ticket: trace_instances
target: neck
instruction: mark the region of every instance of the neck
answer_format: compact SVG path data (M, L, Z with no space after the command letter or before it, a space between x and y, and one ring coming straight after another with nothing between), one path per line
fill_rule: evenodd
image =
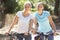
M38 12L41 16L43 11L42 10L38 10Z
M29 16L29 12L25 10L23 12L23 16L25 17Z

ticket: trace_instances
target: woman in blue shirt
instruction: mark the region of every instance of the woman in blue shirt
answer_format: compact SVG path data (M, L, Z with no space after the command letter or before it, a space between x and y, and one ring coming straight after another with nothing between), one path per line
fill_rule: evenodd
M35 20L34 20L35 25L38 23L39 26L38 26L38 31L41 34L43 33L44 35L48 35L48 40L54 40L54 38L53 35L50 34L54 33L54 35L56 35L56 28L51 16L50 16L50 13L48 11L45 11L43 10L44 9L44 6L42 2L37 3L37 7L36 8L37 8L37 12L35 12ZM43 40L43 38L44 36L43 35L40 35L41 40ZM49 35L48 34L49 34Z

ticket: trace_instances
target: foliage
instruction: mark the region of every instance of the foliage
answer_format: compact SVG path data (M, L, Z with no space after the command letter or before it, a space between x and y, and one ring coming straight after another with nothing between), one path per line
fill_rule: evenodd
M36 11L35 6L37 2L43 2L44 4L44 8L45 6L44 10L53 11L54 10L55 0L4 0L5 4L5 6L6 10L4 11L9 12L11 13L16 12L20 10L23 10L24 6L24 4L26 1L30 1L32 4L32 10L33 12Z
M17 0L4 0L5 8L5 12L7 13L11 13L15 12L15 10L18 5L16 1Z

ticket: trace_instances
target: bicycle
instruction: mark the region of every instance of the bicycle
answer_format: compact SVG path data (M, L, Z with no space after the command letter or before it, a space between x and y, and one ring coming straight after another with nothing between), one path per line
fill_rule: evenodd
M48 40L48 36L51 35L53 35L53 33L49 33L49 32L45 34L43 33L36 33L39 35L35 37L35 40L41 40L40 35L44 36L43 37L43 40Z
M39 34L43 36L43 40L48 40L48 37L49 35L53 35L53 33L52 33L46 32L48 33L40 33L42 34Z
M46 34L41 34L44 36L44 40L48 40L48 36L51 35L55 35L52 33L50 34L49 32ZM56 33L56 35L60 35L59 33Z
M19 40L17 37L18 33L10 32L12 33L10 33L7 35L11 38L8 40ZM23 40L26 40L23 38L22 36Z
M10 39L8 40L18 40L17 35L16 37L16 33L9 33L8 35Z

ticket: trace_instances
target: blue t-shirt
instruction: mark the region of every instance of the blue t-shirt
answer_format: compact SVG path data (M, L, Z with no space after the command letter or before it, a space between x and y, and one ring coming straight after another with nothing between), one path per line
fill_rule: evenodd
M45 33L48 32L52 30L51 25L50 27L48 16L50 16L50 13L48 11L44 11L43 10L42 15L39 15L37 11L35 14L35 16L39 25L38 30L38 32L43 33L41 32Z

